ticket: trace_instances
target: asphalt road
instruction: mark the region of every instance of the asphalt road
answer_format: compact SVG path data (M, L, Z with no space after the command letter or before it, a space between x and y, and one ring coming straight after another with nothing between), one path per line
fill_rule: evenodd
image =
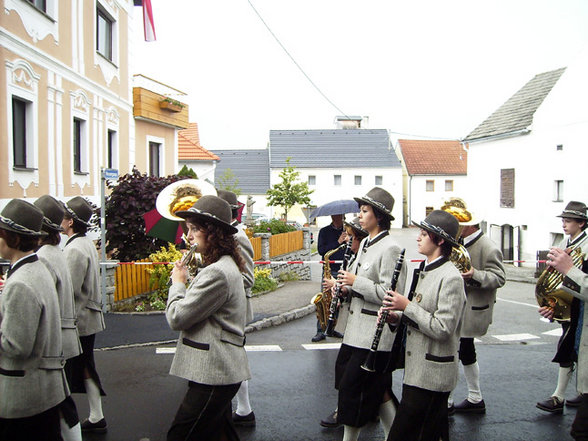
M451 439L458 441L570 440L569 431L576 410L566 409L563 415L546 414L535 408L535 403L548 397L555 387L558 366L550 361L554 353L559 325L539 321L533 294L533 285L509 281L500 292L495 311L495 320L488 334L476 345L482 373L482 389L487 406L487 414L480 416L455 415L450 422ZM250 397L258 421L255 429L239 429L243 441L342 440L342 429L330 430L319 427L319 420L332 411L336 403L336 392L333 387L333 372L339 339L317 344L309 343L315 328L316 318L312 315L280 326L248 334L248 354L253 377L250 383ZM162 441L186 389L186 381L167 375L173 355L164 352L174 347L170 344L95 352L97 363L108 396L103 401L109 429L107 435L85 435L84 440L141 440ZM360 440L382 440L382 432L378 424L371 424L362 431ZM87 404L83 395L74 395L81 417L87 416ZM467 393L463 376L455 392L456 401L463 399ZM394 389L399 396L403 374L397 371L394 375ZM567 397L574 397L573 386L569 385Z

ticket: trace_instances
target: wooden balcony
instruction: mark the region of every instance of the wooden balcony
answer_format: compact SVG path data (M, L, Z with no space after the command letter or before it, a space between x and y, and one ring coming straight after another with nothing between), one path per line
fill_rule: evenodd
M183 129L188 127L188 121L189 117L188 110L188 105L174 100L170 100L165 96L156 93L141 87L133 87L133 93L134 117L157 122Z

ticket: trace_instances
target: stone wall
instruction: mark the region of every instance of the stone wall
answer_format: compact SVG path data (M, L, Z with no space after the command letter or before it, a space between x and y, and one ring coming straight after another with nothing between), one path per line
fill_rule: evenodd
M108 261L105 265L101 265L102 269L106 272L106 295L105 304L107 312L111 311L114 303L115 285L115 272L117 267L118 261ZM102 283L102 281L99 282Z
M260 260L273 262L282 261L286 262L291 261L307 261L311 259L310 236L310 228L303 228L303 249L270 258L269 241L271 233L257 233L253 236L262 238L261 251L262 256ZM309 264L274 264L269 265L256 265L257 268L270 268L272 271L272 277L278 279L281 274L285 272L293 272L297 274L299 280L310 280L311 276Z

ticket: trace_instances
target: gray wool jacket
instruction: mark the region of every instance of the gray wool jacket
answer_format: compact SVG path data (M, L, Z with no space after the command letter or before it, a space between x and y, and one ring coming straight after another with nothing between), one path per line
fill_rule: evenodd
M102 299L99 281L99 260L97 251L92 240L83 235L75 234L69 238L64 249L64 254L72 282L74 293L77 321L79 335L83 337L95 334L104 330L105 326L102 310Z
M383 299L390 285L395 266L401 250L387 232L375 238L372 242L368 242L369 237L362 240L357 256L352 266L357 276L351 288L352 297L349 308L349 314L343 340L344 344L358 348L370 349L377 324L377 313L382 304ZM390 351L394 340L394 335L386 325L383 330L378 349L380 351ZM397 285L397 292L403 293L406 280L406 264L404 264Z
M242 274L245 292L247 299L246 306L247 304L247 311L246 322L248 323L253 320L253 310L251 304L251 298L252 294L251 292L254 282L254 261L253 263L254 251L251 242L243 228L239 225L233 225L239 230L234 236L239 246L241 256L245 263L245 269Z
M457 383L459 371L458 350L461 324L466 301L463 280L457 269L446 257L433 262L417 274L418 279L412 299L404 311L401 319L407 323L404 377L404 384L432 391L443 392L453 391Z
M79 355L82 351L76 321L75 304L72 284L66 261L62 251L57 245L43 245L37 252L39 259L44 263L52 277L56 288L59 302L61 317L63 353L66 360Z
M10 272L0 297L0 418L23 418L39 414L59 404L70 394L63 369L65 360L62 354L62 347L59 303L53 279L44 264L34 254L24 262L19 262Z
M248 359L244 347L245 342L246 300L242 276L236 264L230 256L224 255L216 262L201 269L187 288L183 283L174 283L170 287L166 312L166 318L172 330L181 330L170 372L173 375L203 384L212 385L226 385L239 383L250 378Z
M466 245L474 271L472 278L465 281L465 288L467 300L463 323L460 336L470 338L482 336L486 334L489 326L492 322L493 310L496 299L497 289L503 286L506 281L505 269L502 262L503 256L497 245L487 236L482 233Z

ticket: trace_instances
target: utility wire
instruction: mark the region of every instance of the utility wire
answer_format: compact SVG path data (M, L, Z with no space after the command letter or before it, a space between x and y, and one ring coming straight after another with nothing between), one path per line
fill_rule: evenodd
M344 112L325 95L322 91L313 81L293 57L282 43L274 33L266 22L251 2L250 0L246 0L265 27L291 60L304 76L316 90L320 93L323 98L335 108L338 112L344 116L349 119L349 116Z

